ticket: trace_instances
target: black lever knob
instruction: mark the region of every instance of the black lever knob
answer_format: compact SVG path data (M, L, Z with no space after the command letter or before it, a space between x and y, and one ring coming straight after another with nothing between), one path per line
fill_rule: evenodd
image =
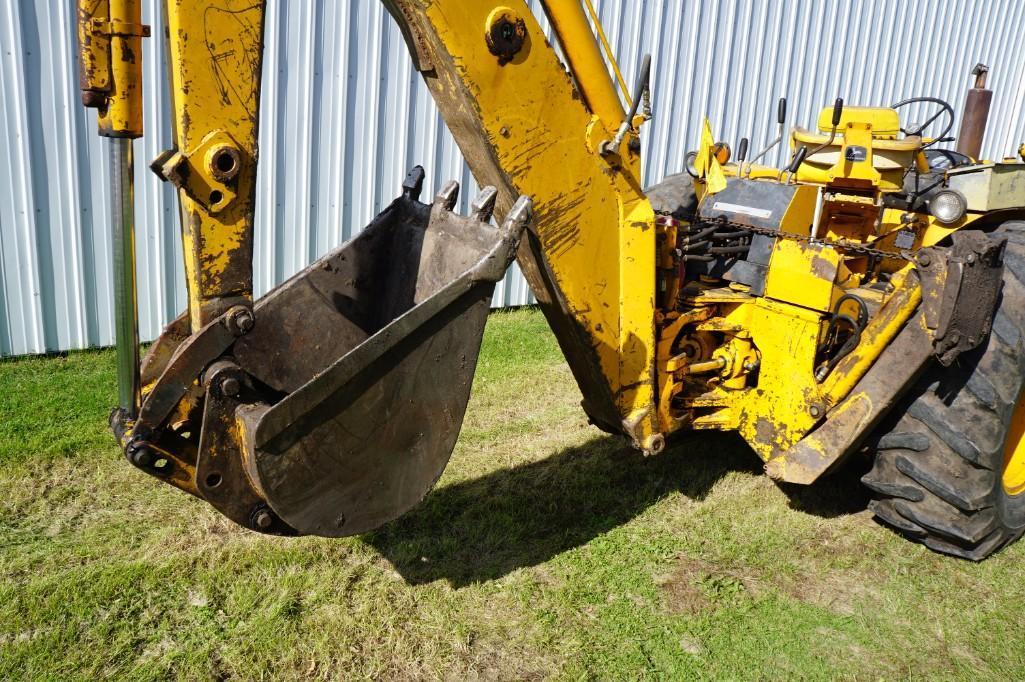
M834 104L832 120L832 126L835 128L839 126L841 120L844 107L844 100L838 97Z
M792 162L788 168L788 172L792 174L797 172L797 171L804 161L807 155L808 151L807 147L801 147L797 152Z

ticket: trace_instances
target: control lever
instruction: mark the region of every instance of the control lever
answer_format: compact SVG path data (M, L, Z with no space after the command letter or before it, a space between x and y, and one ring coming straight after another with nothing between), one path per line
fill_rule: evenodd
M797 171L808 155L808 151L807 147L803 147L798 150L789 166L785 170L792 175L797 172Z
M806 156L813 156L825 148L833 144L835 140L837 132L842 116L844 105L843 99L838 97L834 104L832 120L832 128L829 139L825 142L816 147L813 151L809 152Z
M646 54L643 59L630 110L613 140L607 141L600 146L602 155L617 153L626 137L633 128L633 122L642 101L644 102L644 109L643 113L646 118L651 118L650 89L651 63L652 59L650 54Z
M777 109L777 120L779 127L778 137L774 140L752 160L749 166L748 172L750 175L750 168L768 153L782 142L785 132L785 125L787 110L787 99L783 97L779 99Z

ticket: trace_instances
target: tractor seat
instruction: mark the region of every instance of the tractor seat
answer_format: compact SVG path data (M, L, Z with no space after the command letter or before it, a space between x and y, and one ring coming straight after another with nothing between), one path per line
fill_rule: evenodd
M911 166L922 145L922 139L918 136L909 136L899 139L900 129L899 115L894 109L866 107L845 107L833 142L807 157L798 172L798 180L825 184L830 181L829 172L842 160L844 143L844 132L852 123L871 127L872 166L881 174L880 189L884 191L900 191L905 170ZM791 143L794 151L806 146L810 152L829 142L832 117L832 106L822 110L817 122L819 131L815 132L798 126L793 129Z

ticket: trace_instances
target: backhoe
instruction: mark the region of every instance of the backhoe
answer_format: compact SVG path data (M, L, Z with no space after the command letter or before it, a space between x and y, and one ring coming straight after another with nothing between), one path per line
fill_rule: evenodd
M205 501L238 524L266 534L339 537L370 531L404 514L427 495L447 464L460 430L494 286L516 258L573 372L590 422L655 457L675 434L698 430L736 431L764 462L766 474L781 482L810 486L854 456L873 458L863 482L875 495L870 508L883 523L937 551L978 561L1020 537L1025 529L1025 166L1019 158L979 159L990 96L980 64L956 151L942 149L956 118L950 103L925 96L883 107L828 105L812 128L786 128L786 100L778 104L779 144L789 144L790 158L782 169L764 163L770 152L717 141L708 123L682 171L650 189L641 186L642 126L651 116L651 59L646 59L630 92L609 74L619 72L588 0L541 0L557 44L553 45L524 1L383 0L482 190L467 215L458 215L456 183L422 204L424 171L412 169L398 198L353 239L254 301L252 263L265 0L175 0L164 4L175 144L151 163L155 174L178 189L189 307L165 329L140 362L136 319L131 140L141 136L141 41L148 36L138 0L79 0L83 103L97 110L100 134L110 138L120 401L109 422L130 463L149 475ZM909 105L933 107L922 126L905 121Z

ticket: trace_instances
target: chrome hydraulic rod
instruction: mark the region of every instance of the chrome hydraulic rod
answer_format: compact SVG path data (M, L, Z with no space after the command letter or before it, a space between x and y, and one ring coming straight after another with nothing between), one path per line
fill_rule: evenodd
M136 419L140 398L140 364L135 256L134 203L134 173L133 140L129 138L113 138L108 138L111 169L111 213L115 328L119 405L130 419Z
M107 139L110 167L110 217L111 221L114 304L119 406L131 421L137 417L140 400L140 363L136 282L134 218L134 173L133 140L143 135L142 70L142 39L150 35L150 28L142 23L141 0L78 0L78 35L81 91L83 105L97 110L98 133Z

